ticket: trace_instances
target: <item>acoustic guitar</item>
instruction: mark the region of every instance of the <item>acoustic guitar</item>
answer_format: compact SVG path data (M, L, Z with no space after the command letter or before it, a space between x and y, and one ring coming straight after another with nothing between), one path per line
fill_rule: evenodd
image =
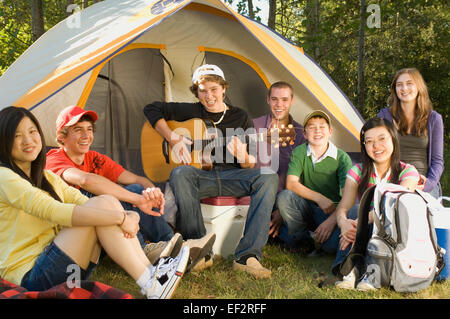
M226 146L231 138L230 136L224 137L216 136L213 124L201 119L195 118L183 122L175 121L167 121L169 128L176 133L189 139L193 142L192 145L186 145L191 152L192 163L188 164L200 169L211 169L213 165L211 158L211 150ZM161 136L151 125L147 120L142 129L141 138L141 154L144 171L148 178L154 182L163 182L168 180L172 169L183 164L178 159L168 141ZM287 127L269 129L264 133L260 133L236 135L245 143L266 141L276 147L281 146L293 145L295 140L296 134L295 129L290 125Z

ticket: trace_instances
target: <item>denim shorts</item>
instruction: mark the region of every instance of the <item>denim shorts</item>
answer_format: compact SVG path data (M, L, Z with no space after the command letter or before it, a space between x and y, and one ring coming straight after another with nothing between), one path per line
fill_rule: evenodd
M40 291L47 290L56 285L67 282L68 280L75 286L77 280L87 280L97 265L97 264L91 262L86 270L85 270L80 267L68 256L52 242L44 250L37 259L32 269L25 274L20 285L30 291Z

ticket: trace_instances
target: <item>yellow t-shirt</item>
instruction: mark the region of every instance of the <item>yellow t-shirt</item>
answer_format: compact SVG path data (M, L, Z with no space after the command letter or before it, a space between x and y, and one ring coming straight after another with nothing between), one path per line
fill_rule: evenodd
M69 186L58 176L50 171L45 171L45 176L52 185L62 202L57 201L46 192L36 187L8 168L0 167L0 277L15 284L20 285L22 278L34 265L35 261L47 245L51 243L62 227L71 225L74 206L84 204L89 199L78 190Z

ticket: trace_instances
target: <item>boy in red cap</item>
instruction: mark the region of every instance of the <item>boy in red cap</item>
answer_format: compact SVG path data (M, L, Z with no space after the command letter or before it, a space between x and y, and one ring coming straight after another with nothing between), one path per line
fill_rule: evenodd
M69 106L61 111L56 121L56 140L60 148L50 150L47 154L46 168L61 176L67 183L81 190L83 194L88 196L108 194L114 196L120 200L124 209L137 211L140 216L140 231L138 236L143 246L147 256L152 263L162 257L177 255L183 243L180 233L175 234L171 228L162 216L164 212L164 206L165 202L163 193L148 178L137 175L127 170L107 156L89 149L94 140L95 123L98 118L97 112L85 110L77 106ZM198 240L185 243L196 251L191 256L190 270L203 256L198 256L209 252L214 242L215 237L214 233ZM152 207L158 207L156 212ZM146 240L151 244L145 245Z

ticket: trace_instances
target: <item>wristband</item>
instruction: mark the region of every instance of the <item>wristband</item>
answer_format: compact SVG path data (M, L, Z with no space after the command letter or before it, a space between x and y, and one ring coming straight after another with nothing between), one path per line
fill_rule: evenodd
M126 218L127 214L124 210L123 212L124 216L122 221L119 225L119 227L123 225Z

